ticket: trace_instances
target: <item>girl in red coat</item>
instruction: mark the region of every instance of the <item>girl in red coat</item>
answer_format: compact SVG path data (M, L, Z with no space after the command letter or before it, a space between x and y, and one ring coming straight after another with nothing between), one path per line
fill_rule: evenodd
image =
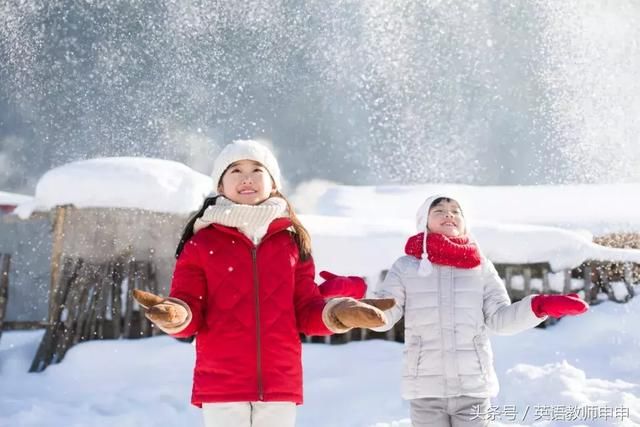
M277 161L268 148L254 141L237 141L225 147L215 161L212 174L218 195L209 199L189 223L179 247L169 299L134 290L134 296L147 311L146 315L162 330L176 337L196 336L196 359L191 403L202 407L206 427L281 427L294 426L296 404L302 404L302 373L300 333L311 335L326 335L356 327L373 327L385 324L383 310L394 301L358 301L352 298L325 299L314 281L315 274L308 233L297 218L291 206L280 192L281 178ZM336 294L335 287L360 286L354 279L338 277L324 283L329 293Z

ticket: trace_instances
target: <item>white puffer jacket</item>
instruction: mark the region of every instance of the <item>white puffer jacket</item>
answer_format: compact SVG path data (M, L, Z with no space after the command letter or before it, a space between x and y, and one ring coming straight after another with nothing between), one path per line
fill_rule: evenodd
M480 266L472 269L464 269L434 264L432 273L425 277L418 275L419 260L412 256L403 256L394 263L377 293L376 297L394 297L398 305L385 312L388 322L386 326L374 329L381 332L389 329L405 314L405 345L403 365L402 397L406 399L430 397L451 397L455 396L492 397L498 393L498 383L493 364L493 357L487 330L500 334L513 334L534 327L545 319L536 317L531 308L531 295L512 305L503 282L490 261L483 258Z

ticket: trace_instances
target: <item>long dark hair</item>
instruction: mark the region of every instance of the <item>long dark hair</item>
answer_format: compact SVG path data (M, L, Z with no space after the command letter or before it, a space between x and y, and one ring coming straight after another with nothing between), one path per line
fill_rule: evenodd
M311 257L311 238L306 228L304 227L294 211L293 207L289 201L280 191L276 190L274 196L282 198L286 202L291 222L295 231L293 237L298 247L300 260L305 261Z
M186 243L194 234L193 227L197 219L201 217L206 209L210 206L215 205L218 197L218 195L214 196L210 196L205 199L201 208L197 212L192 215L185 226L177 248L175 253L175 257L178 258L182 251Z

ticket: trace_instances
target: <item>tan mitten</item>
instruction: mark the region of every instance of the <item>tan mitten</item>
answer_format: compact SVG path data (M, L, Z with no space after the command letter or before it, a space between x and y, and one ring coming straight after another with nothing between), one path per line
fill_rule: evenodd
M154 323L161 329L169 333L174 333L182 329L182 327L187 325L191 318L191 314L187 304L180 300L175 298L164 298L145 291L134 289L133 296L136 300L145 310L145 316Z
M328 313L329 319L334 322L338 329L361 328L372 328L382 326L386 324L386 317L382 311L391 308L395 305L395 300L391 298L387 299L376 299L356 300L352 298L341 298L336 304L331 307Z

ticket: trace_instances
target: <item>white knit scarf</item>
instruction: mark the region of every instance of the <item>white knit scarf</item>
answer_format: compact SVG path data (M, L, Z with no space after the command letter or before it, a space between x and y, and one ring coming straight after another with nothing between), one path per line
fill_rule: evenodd
M202 216L195 221L193 228L194 234L213 223L236 228L252 240L254 244L258 244L267 232L269 226L274 219L282 217L289 217L286 201L279 197L272 197L257 205L249 205L237 204L221 196L216 200L216 204L208 207L204 212Z

